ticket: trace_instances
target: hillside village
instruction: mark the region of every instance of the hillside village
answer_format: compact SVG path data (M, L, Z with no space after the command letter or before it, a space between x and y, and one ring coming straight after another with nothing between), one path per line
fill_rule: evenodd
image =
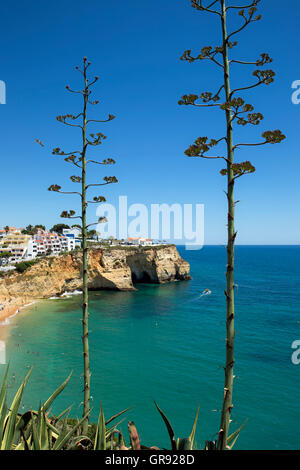
M0 230L0 269L5 270L17 263L34 260L35 258L48 255L56 256L65 252L72 251L81 247L81 229L76 227L67 228L57 224L57 231L47 230L42 226L38 226L27 228L19 228L7 226ZM161 242L155 242L151 239L140 237L130 237L125 240L116 240L111 237L108 239L101 239L94 230L90 232L88 241L91 243L103 243L118 246L116 245L151 246L163 243Z

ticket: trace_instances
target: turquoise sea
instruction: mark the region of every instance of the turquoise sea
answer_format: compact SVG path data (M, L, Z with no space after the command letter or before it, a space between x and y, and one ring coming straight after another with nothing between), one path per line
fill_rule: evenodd
M223 391L225 334L225 285L226 251L224 247L207 246L199 251L187 251L182 247L178 248L182 256L190 262L192 280L162 285L138 284L136 292L92 292L90 304L90 337L93 405L93 419L97 416L101 401L107 418L130 405L135 407L127 413L128 418L135 421L142 443L149 445L168 446L168 437L164 425L153 404L154 398L168 416L179 438L189 434L198 404L200 408L197 439L200 448L205 440L214 439L218 430ZM236 251L237 314L236 319L236 371L232 431L249 419L236 445L236 449L300 449L299 425L300 419L300 365L294 365L291 360L293 340L300 340L300 247L252 246L237 246ZM55 405L54 412L61 411L73 403L72 416L81 415L82 368L80 295L62 300L47 300L24 309L7 324L0 327L0 338L6 341L7 356L10 361L10 395L32 364L34 368L23 402L24 409L39 406L73 369L71 381ZM206 287L212 291L211 295L200 297ZM127 436L126 421L119 426ZM0 365L1 376L5 368Z

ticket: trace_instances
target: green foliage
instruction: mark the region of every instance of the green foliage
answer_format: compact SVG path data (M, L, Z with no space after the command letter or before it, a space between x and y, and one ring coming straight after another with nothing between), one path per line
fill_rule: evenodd
M33 235L37 234L37 233L39 229L44 230L46 230L45 226L41 224L40 224L33 226L34 225L29 225L20 233L33 236Z
M7 409L7 396L6 391L9 366L7 367L0 394L0 450L58 450L67 449L73 436L82 423L82 420L70 429L68 429L65 422L61 431L57 430L48 417L46 413L55 399L63 390L70 379L70 375L63 383L37 411L28 411L20 415L19 410L24 390L26 386L31 373L32 369L28 373L18 390L12 402L11 406Z
M29 261L24 261L16 264L15 267L17 272L22 273L32 266L38 262L37 260L31 260Z
M87 233L87 238L94 238L97 234L96 230L88 230Z
M196 430L198 419L200 406L198 406L191 432L189 436L184 438L179 438L175 439L175 434L173 429L167 417L155 402L155 405L161 416L164 422L169 435L171 446L171 451L190 450L196 449L195 438ZM228 437L227 442L227 449L232 450L239 436L241 431L247 422L245 422L232 434ZM204 450L217 450L217 441L206 441L205 444Z
M127 409L122 411L111 418L105 423L103 411L101 406L97 428L94 424L89 427L89 435L83 437L78 433L86 416L84 416L79 420L69 419L70 406L57 417L49 417L49 410L54 401L63 392L71 377L71 373L66 379L48 399L44 404L39 407L38 411L30 411L20 414L19 411L24 391L32 371L32 368L23 381L16 393L10 406L11 407L7 407L7 383L9 366L7 366L0 393L0 450L64 450L88 448L88 449L103 450L116 447L111 441L116 431L116 427L120 422L108 428L107 425L127 411Z
M10 252L2 252L4 253L0 253L0 258L8 258L13 256L14 255Z
M49 230L52 232L54 232L61 235L63 233L63 229L69 229L70 227L70 226L65 224L59 223L60 224L56 224Z
M85 414L80 420L69 417L71 406L57 416L49 416L49 411L55 400L63 392L71 377L71 373L66 379L45 402L41 405L37 411L31 410L20 414L19 410L25 388L32 372L32 368L18 389L9 407L7 407L7 383L9 367L8 365L2 384L0 394L0 450L145 450L149 449L160 450L155 446L149 447L141 444L137 429L133 421L128 421L129 445L126 446L123 434L119 431L118 426L123 422L123 418L116 420L129 410L128 408L116 414L105 422L104 413L101 405L97 424L90 424L86 436L80 433L81 427L86 417ZM167 417L155 402L156 407L164 421L170 438L171 449L175 451L183 451L195 449L195 435L199 412L198 407L189 437L175 439L174 431ZM228 449L232 449L245 423L228 438L227 445ZM216 450L216 443L208 440L205 445L205 450Z

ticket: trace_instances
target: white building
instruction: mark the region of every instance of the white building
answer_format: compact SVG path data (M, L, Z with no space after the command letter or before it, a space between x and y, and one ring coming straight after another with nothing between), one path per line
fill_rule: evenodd
M37 255L38 251L38 244L32 239L30 240L29 241L27 247L26 258L30 259L34 259Z
M67 237L63 235L59 235L55 233L40 230L33 238L28 244L27 252L26 257L32 259L38 256L49 254L56 255L60 254L61 252L70 251L75 249L75 240Z
M128 240L128 244L132 245L143 246L150 246L154 244L152 239L145 238L141 237L130 237L126 240Z
M76 247L80 247L81 245L81 229L80 229L76 227L72 227L74 228L67 229L63 229L63 236L67 237L70 240L74 240L74 248L71 249L73 249Z
M43 255L57 255L63 252L74 250L76 246L76 239L73 237L69 237L64 235L60 235L44 230L40 230L33 236L21 233L20 230L10 226L10 230L4 231L5 235L0 236L0 253L12 253L8 259L4 258L2 264L19 262L23 260L30 260Z
M72 227L74 228L66 229L64 227L63 231L63 235L72 238L80 238L81 234L81 229L80 229L77 227Z

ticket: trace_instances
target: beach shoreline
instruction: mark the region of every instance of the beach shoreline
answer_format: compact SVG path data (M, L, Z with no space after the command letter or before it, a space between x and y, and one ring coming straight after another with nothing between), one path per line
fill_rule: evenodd
M0 312L0 326L4 324L5 324L6 321L15 316L23 309L37 302L37 300L35 299L29 299L23 300L19 298L19 299L0 300L0 308L3 307L3 308Z
M2 306L4 308L0 312L0 326L5 324L6 321L15 316L23 309L43 300L62 300L77 295L81 294L81 291L75 290L76 291L64 292L63 294L41 299L35 298L29 299L31 298L21 299L23 298L12 299L6 300L8 299L0 299L0 310Z

